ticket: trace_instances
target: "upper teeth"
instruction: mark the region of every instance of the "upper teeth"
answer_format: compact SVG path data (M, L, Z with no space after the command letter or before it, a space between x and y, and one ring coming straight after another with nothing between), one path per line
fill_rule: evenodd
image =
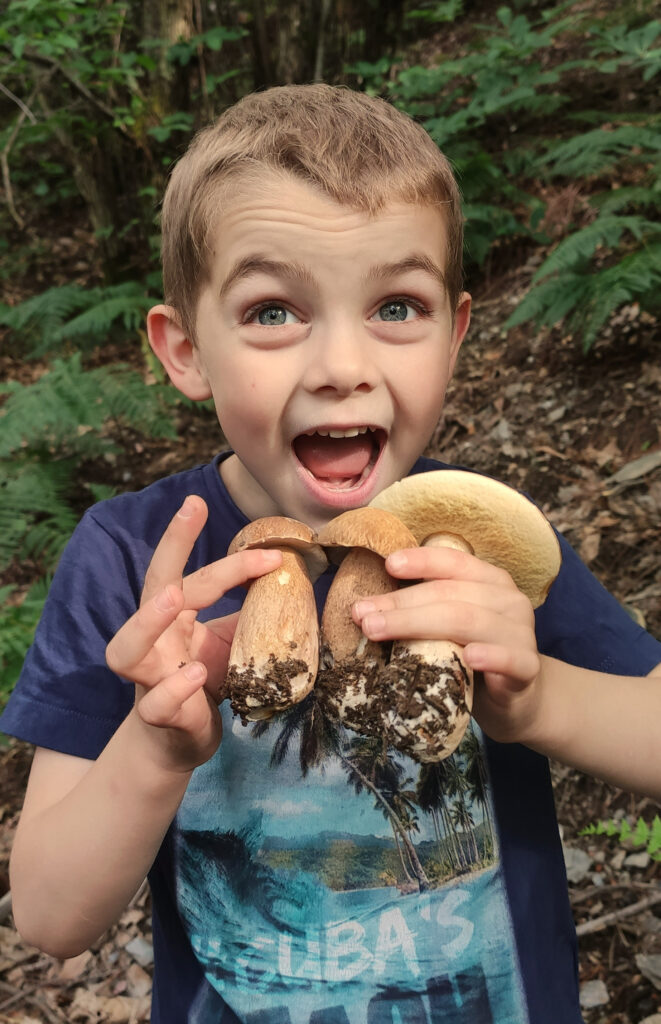
M326 430L320 429L310 432L318 434L321 436L328 436L335 438L353 437L367 432L369 428L365 426L366 427L355 427L344 430Z

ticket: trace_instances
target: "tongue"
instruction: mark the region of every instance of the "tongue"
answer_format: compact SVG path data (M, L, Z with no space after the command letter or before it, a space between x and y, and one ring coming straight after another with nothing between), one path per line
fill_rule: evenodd
M337 438L318 435L301 435L295 442L295 452L300 462L317 478L326 479L350 478L359 476L369 464L373 451L373 441L370 432L353 437Z

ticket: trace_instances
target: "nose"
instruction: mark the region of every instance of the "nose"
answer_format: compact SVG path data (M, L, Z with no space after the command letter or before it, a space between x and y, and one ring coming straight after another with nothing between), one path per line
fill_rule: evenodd
M355 392L369 393L378 385L379 372L373 347L375 343L363 326L344 322L326 326L316 325L314 329L314 343L310 347L310 356L305 379L305 387L311 392L327 391L336 393L340 396L347 396Z

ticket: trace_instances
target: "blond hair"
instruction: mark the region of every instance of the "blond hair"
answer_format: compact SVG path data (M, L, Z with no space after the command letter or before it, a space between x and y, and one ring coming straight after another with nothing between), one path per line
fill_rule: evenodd
M194 137L190 147L174 168L162 205L162 253L165 300L175 308L190 338L194 337L197 299L210 274L210 234L216 225L228 186L244 178L257 182L266 169L287 173L315 186L338 203L375 214L394 201L442 207L446 224L448 251L445 278L451 309L456 309L462 286L462 250L463 226L459 193L449 162L421 126L386 102L343 87L315 84L276 87L244 97Z

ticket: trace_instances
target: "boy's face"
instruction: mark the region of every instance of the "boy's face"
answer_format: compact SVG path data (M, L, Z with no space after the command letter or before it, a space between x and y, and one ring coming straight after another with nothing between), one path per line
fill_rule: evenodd
M441 275L446 262L444 221L437 209L395 203L375 217L338 204L298 180L275 180L265 188L244 190L231 201L216 232L210 279L198 302L196 349L191 349L191 369L202 386L208 384L225 437L235 453L221 465L221 473L235 502L249 518L283 513L317 527L345 510L367 504L378 492L406 474L427 443L438 420L455 359L469 322L470 298L463 294L453 318Z

